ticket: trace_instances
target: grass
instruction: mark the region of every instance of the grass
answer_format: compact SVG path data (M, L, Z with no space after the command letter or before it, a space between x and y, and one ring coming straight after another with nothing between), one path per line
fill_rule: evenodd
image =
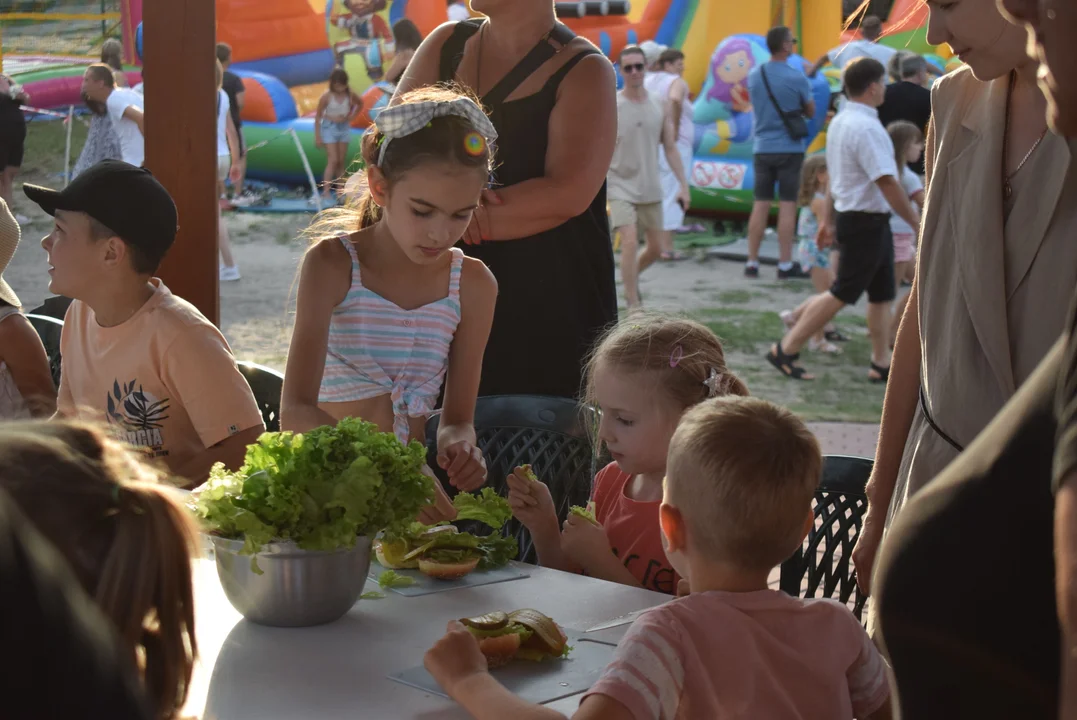
M870 344L864 329L866 324L863 318L850 313L839 315L835 324L851 339L842 345L844 351L841 357L804 351L801 362L817 379L811 382L797 382L784 377L763 359L771 344L782 336L784 327L777 313L738 307L706 308L693 314L697 319L706 324L720 337L727 354L727 362L747 384L753 394L786 406L806 420L817 420L877 423L881 413L884 387L868 382L867 370L870 359Z
M39 119L28 123L24 162L16 182L23 181L48 183L62 175L64 171L64 152L66 140L66 124L58 119ZM77 117L72 126L70 165L73 170L86 138L88 126Z

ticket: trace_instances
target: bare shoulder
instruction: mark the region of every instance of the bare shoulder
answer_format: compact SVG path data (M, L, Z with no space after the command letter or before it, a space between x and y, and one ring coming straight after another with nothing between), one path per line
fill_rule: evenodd
M26 343L38 341L38 334L28 319L21 313L14 313L0 320L0 359L5 355L4 350L22 349Z
M479 299L489 297L496 297L498 287L496 279L488 267L480 260L465 255L461 269L461 294Z
M346 295L351 283L351 258L340 237L327 237L318 241L307 250L302 262L300 288L317 289L319 294L335 300L337 305Z
M616 76L611 62L603 53L597 52L582 58L577 63L569 72L563 84L573 87L592 87L598 83L612 83L616 87ZM576 37L561 51L569 54L570 58L588 50L597 49L592 43L583 38Z

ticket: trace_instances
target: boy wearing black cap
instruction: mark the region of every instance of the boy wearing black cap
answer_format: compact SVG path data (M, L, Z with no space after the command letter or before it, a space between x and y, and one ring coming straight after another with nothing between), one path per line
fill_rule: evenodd
M213 464L219 461L234 470L242 464L246 446L256 440L265 427L249 386L238 370L225 338L193 305L171 294L154 273L174 240L177 228L177 210L167 191L147 171L117 160L105 160L81 174L63 192L25 184L23 192L56 220L53 232L41 242L48 255L51 291L74 299L66 315L61 341L63 364L57 414L108 423L126 442L161 460L171 473L196 485L206 479Z

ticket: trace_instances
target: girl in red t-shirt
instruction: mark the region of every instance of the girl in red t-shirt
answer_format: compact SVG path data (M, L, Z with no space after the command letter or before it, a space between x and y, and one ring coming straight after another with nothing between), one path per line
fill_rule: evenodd
M595 445L604 444L614 461L596 474L592 494L597 525L572 513L560 528L550 493L545 483L529 481L521 468L508 478L510 503L516 516L532 534L541 565L673 594L680 579L666 558L658 519L669 444L681 416L688 408L708 398L723 395L749 395L745 384L727 369L723 349L717 336L704 325L685 319L655 314L634 314L612 329L600 342L587 367L586 402L601 412Z

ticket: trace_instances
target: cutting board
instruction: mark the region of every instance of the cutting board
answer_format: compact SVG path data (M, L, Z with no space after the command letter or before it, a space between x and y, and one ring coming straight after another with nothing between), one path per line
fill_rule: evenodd
M406 596L420 596L457 589L499 583L528 577L529 573L512 563L499 568L482 571L476 570L460 579L452 580L441 580L425 575L417 570L394 570L398 574L412 578L416 581L414 585L398 588L381 588ZM368 576L376 581L387 569L372 557Z
M526 701L539 704L547 703L586 691L597 681L608 664L612 661L615 645L584 638L577 632L569 630L565 632L572 650L567 658L540 662L515 661L491 671L492 675L506 688ZM448 697L423 666L419 666L388 676L392 680L426 692L444 697Z

